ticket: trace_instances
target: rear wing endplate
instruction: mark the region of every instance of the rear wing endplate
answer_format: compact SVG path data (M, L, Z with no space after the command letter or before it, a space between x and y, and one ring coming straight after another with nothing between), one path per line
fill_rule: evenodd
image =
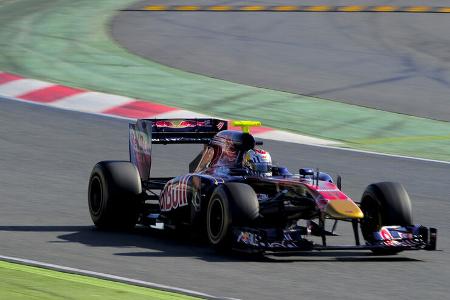
M142 180L148 180L150 176L151 164L151 151L152 147L151 142L151 123L143 122L142 120L138 120L136 124L129 124L129 150L130 160L137 168L139 172L140 176Z

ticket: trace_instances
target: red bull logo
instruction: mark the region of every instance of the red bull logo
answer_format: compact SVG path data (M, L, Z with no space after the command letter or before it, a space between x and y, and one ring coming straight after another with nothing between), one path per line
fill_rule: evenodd
M156 127L165 128L189 128L206 126L207 125L205 121L189 120L161 120L155 122Z
M165 187L161 194L160 199L160 205L161 211L170 211L188 205L187 195L188 193L188 182L191 176L182 176L178 182L169 182Z

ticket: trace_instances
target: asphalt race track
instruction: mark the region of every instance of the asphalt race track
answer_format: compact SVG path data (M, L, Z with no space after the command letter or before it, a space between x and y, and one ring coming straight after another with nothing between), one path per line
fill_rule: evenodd
M131 233L99 232L92 225L87 208L87 187L89 174L95 161L111 159L127 159L127 121L67 111L0 99L0 251L2 255L19 257L123 276L195 290L218 296L251 299L446 299L448 295L448 280L450 273L448 212L450 208L448 200L448 175L449 165L345 151L282 143L266 142L265 148L271 152L274 159L295 169L301 166L319 167L335 176L339 172L343 177L343 189L357 200L367 184L381 180L402 181L412 197L415 222L435 226L439 229L438 247L444 251L428 252L410 252L391 257L378 257L365 252L319 253L290 257L270 257L260 260L237 256L218 255L199 239L171 236L141 228ZM160 146L154 148L155 175L186 173L188 163L198 150L198 146ZM340 242L351 241L350 227L345 224L338 229L345 237L339 238Z
M450 46L450 18L449 14L367 13L329 13L219 12L168 12L126 11L119 14L112 23L112 34L117 41L134 53L169 66L230 81L324 98L390 111L450 121L449 99L450 89L450 58L448 50ZM130 7L141 8L147 5L196 5L350 5L414 5L443 6L448 5L448 1L369 1L365 0L355 1L266 1L154 0L146 0Z

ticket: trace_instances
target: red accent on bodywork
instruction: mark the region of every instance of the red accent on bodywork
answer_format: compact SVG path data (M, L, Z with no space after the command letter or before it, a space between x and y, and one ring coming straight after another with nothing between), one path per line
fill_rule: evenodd
M178 120L174 121L166 120L162 120L160 121L156 121L155 123L156 127L178 128L191 128L199 126L199 127L203 126L207 126L205 121L187 120Z
M56 85L40 89L18 96L17 98L33 101L33 102L48 103L54 102L64 98L86 92L85 90Z
M155 116L159 114L165 113L179 109L159 104L144 101L136 100L136 101L129 103L104 111L103 113L108 114L115 115L132 118L147 118Z
M157 121L154 123L156 127L171 127L172 125L172 123L168 121Z
M385 240L392 240L393 238L388 229L384 228L383 227L380 231L380 233L381 237Z
M197 126L197 122L195 121L190 121L184 120L186 121L181 121L177 127L185 128L188 127L195 127Z
M379 232L381 236L384 240L386 245L391 246L395 245L395 241L393 241L393 238L391 234L388 229L387 229L383 227L380 232Z
M317 186L313 184L304 184L307 186L312 190L316 191L316 192L320 193L325 200L346 200L350 198L346 195L336 187L333 183L320 181L318 186Z
M268 153L264 150L259 148L254 149L255 152L261 154L266 154Z

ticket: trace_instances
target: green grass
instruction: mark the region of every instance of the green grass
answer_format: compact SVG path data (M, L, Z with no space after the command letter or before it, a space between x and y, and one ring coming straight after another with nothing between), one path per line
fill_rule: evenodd
M130 4L135 0L38 0L2 0L0 4L0 70L16 73L26 76L72 86L129 96L195 111L232 119L259 119L264 125L285 130L342 142L345 147L450 161L450 123L371 109L315 98L232 83L174 69L144 59L127 52L110 37L108 24L118 10Z
M120 283L89 277L65 273L39 268L6 262L0 260L0 299L11 300L28 299L26 300L35 299L43 300L58 299L131 299L135 300L144 299L166 300L173 299L177 300L199 299L192 297L174 293L141 287Z

